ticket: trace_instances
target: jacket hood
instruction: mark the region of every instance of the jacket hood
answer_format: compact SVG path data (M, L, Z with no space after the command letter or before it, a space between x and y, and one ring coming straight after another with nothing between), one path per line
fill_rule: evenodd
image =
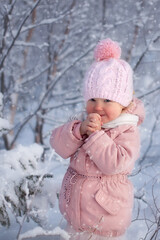
M138 121L138 125L142 124L143 120L144 122L145 115L145 111L144 106L141 100L135 97L134 97L132 102L127 108L125 111L125 113L133 114L137 116L138 116L139 120Z

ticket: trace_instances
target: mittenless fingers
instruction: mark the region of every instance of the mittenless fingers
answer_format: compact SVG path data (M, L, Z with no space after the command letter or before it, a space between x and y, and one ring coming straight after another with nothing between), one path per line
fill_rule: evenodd
M99 121L97 122L101 121L101 118L99 114L96 113L92 113L88 115L89 122L90 121L95 122Z
M95 128L99 127L99 124L98 124L94 122L90 122L86 125L93 128Z

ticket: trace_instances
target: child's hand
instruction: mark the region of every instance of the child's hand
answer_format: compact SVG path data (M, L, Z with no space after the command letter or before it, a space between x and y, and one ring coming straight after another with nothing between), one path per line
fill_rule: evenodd
M91 134L97 130L101 130L101 124L102 126L101 119L101 118L99 114L95 113L92 113L88 115L86 120L81 123L80 132L82 136L86 134L89 136Z

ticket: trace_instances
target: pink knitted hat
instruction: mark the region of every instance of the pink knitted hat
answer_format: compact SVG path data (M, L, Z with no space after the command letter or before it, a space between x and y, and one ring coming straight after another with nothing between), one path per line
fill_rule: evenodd
M121 53L121 49L118 44L110 39L106 39L99 42L96 47L94 53L95 62L91 66L88 71L85 78L84 90L84 94L85 102L92 98L99 98L108 99L119 103L125 107L129 105L132 100L133 96L133 87L132 70L129 64L125 60L120 59Z

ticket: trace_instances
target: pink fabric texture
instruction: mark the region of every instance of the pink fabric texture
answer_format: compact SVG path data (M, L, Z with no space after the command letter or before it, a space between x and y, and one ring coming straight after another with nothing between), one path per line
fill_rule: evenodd
M106 39L99 42L95 49L94 55L95 61L91 66L87 72L85 77L84 92L84 96L85 102L92 98L102 98L111 100L119 103L125 107L129 105L132 99L133 95L133 88L132 69L128 63L120 58L121 53L121 49L118 44L110 39Z
M67 220L70 225L78 232L85 231L108 237L122 236L130 224L133 204L133 186L126 176L132 172L135 162L139 156L140 144L139 131L137 126L129 125L122 125L114 128L106 129L102 129L90 135L88 138L82 139L79 130L81 122L77 120L74 120L63 125L53 130L50 140L50 143L57 153L64 158L70 158L70 164L62 183L59 202L61 212ZM139 116L139 124L144 120L144 109L140 100L134 99L134 106L129 110L131 114L135 114Z

